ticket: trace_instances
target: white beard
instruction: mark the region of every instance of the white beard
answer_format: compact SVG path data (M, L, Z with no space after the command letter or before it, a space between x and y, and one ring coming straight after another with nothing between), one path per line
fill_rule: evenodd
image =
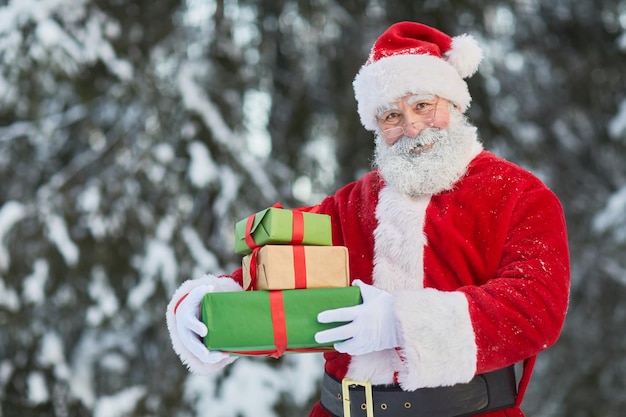
M383 178L388 185L401 193L412 197L437 194L451 189L458 180L464 176L468 165L476 154L476 149L482 149L477 137L477 130L459 111L451 110L450 115L450 122L447 129L429 128L424 130L417 136L413 138L404 136L390 146L385 143L380 133L376 134L374 161L374 165L378 167Z

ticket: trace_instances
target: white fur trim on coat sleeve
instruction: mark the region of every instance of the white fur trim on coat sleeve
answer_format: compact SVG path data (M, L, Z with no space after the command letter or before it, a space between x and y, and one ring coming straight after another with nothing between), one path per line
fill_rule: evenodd
M180 300L193 289L202 285L213 285L216 291L220 292L235 291L243 291L242 287L232 279L227 277L218 277L208 274L201 278L185 281L181 285L175 292L167 306L166 313L166 322L174 351L179 357L184 365L186 365L190 372L202 375L207 375L218 371L234 361L237 357L230 357L215 364L205 363L201 361L183 345L177 329L176 320L174 311Z
M396 302L396 314L400 322L405 343L401 352L405 365L400 369L398 380L403 389L412 391L419 388L445 386L469 382L476 373L477 351L474 332L469 312L467 297L459 292L444 292L430 288L420 290L404 290L395 292Z

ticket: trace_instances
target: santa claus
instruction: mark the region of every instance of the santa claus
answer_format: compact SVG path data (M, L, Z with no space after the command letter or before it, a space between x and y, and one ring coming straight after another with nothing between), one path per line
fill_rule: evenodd
M375 169L322 201L314 210L331 216L333 244L349 248L351 284L360 286L363 302L358 306L326 311L317 316L321 323L344 323L316 334L317 342L334 342L335 351L326 354L321 401L314 406L310 416L413 416L445 417L478 415L523 417L520 407L536 355L557 341L566 315L569 291L569 258L565 221L559 200L539 179L519 167L483 150L475 129L464 116L471 100L465 80L476 71L483 54L475 39L468 35L453 37L417 22L397 22L379 37L353 83L362 125L376 134ZM208 351L199 339L208 331L198 319L198 305L205 292L241 290L242 277L241 269L228 276L208 276L185 282L175 293L167 309L167 323L175 350L192 372L213 373L235 360L224 352Z

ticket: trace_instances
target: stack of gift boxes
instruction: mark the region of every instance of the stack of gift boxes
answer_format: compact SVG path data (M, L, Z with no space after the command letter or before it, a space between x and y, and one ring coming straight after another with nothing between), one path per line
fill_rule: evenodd
M245 355L267 355L280 358L285 352L305 352L330 350L333 343L319 344L314 341L314 333L340 324L322 324L317 321L317 316L320 311L356 305L362 301L358 287L349 287L349 263L347 247L332 245L331 221L328 215L271 207L235 223L235 252L244 256L242 260L244 291L207 293L202 303L201 317L209 329L204 341L207 348Z

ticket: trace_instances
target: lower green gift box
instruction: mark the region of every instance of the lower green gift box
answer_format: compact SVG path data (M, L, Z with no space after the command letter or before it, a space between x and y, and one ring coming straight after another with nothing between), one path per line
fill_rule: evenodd
M292 290L268 290L229 292L216 292L208 293L204 296L201 307L201 320L207 325L208 333L203 342L211 350L217 350L244 355L265 355L279 357L286 352L329 351L334 343L318 344L314 339L314 335L319 331L338 326L343 323L319 323L316 318L319 313L326 310L357 305L362 302L359 287L342 287L336 288L296 289Z

